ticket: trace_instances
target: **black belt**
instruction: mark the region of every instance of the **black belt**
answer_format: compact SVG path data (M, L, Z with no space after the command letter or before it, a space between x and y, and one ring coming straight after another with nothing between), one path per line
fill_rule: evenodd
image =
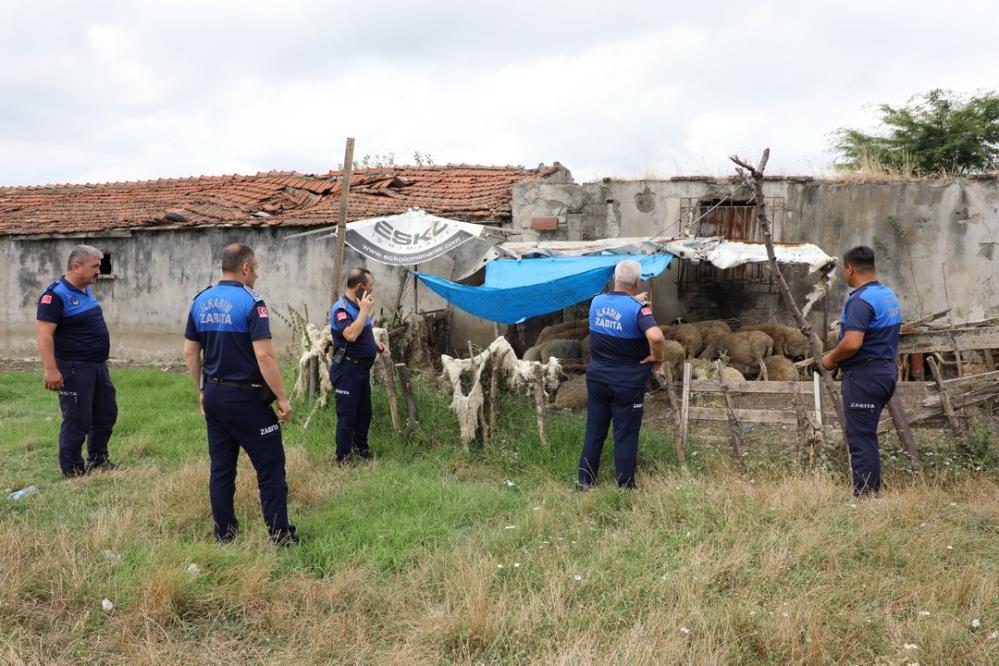
M240 382L225 380L218 378L205 376L205 380L214 384L226 386L231 386L246 389L256 390L263 387L263 383L256 383Z
M374 365L375 359L373 358L367 359L345 356L344 359L362 367L370 369Z

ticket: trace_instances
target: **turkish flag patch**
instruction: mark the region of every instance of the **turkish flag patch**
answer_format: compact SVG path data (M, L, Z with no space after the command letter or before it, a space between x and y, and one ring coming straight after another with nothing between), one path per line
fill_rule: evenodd
M348 315L345 311L341 310L337 312L337 316L336 317L337 321L342 321L347 319Z
M257 308L258 316L261 318L267 318L268 316L268 311L266 306L258 306Z
M52 295L50 294L44 294L41 299L41 303L44 304L51 304L52 302Z
M652 311L650 307L646 306L640 309L640 315L643 316L648 316L652 314Z

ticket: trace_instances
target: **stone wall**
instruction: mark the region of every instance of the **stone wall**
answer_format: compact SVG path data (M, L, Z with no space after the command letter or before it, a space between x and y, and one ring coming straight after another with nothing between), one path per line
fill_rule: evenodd
M999 238L999 182L994 178L929 180L879 183L832 182L802 178L768 179L764 195L784 203L784 211L775 239L786 242L814 242L834 256L857 244L871 245L877 253L882 280L898 291L907 316L914 317L947 308L944 274L956 320L963 321L999 315L999 264L993 259ZM728 179L683 179L650 181L605 181L583 184L524 184L514 187L514 228L530 229L535 218L556 217L558 229L540 233L543 239L585 240L609 237L675 237L682 229L681 210L684 200L714 200L729 196L745 199L748 195ZM682 270L678 259L652 286L657 319L664 321L691 315L677 288L677 277ZM773 308L746 306L750 316L783 316L783 305L776 299ZM839 278L832 295L834 318L848 290ZM808 276L795 270L794 281L797 295L807 291Z
M35 304L44 286L61 275L71 247L84 242L111 254L113 278L102 279L94 286L112 335L112 357L138 360L178 360L181 356L183 331L189 306L194 295L220 278L220 250L230 242L246 242L255 248L261 265L257 288L273 311L284 313L290 305L300 311L307 309L313 323L321 324L328 320L335 239L284 239L301 228L274 228L138 231L123 235L76 238L26 238L0 237L0 251L6 259L0 286L0 357L37 357L34 335ZM421 285L414 301L412 280L405 270L365 260L347 246L345 254L345 267L366 266L375 275L376 316L390 318L394 312L409 313L416 305L422 310L445 308L447 303ZM454 253L419 266L423 270L451 278L476 261L489 248L488 242L474 238ZM291 329L276 315L270 319L277 344L288 343ZM458 317L457 327L484 328L472 317Z

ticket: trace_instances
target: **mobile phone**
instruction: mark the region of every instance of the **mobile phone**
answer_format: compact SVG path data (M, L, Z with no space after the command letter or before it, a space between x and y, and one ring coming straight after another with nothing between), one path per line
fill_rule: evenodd
M366 293L364 289L363 288L356 290L356 297L359 303L363 299Z

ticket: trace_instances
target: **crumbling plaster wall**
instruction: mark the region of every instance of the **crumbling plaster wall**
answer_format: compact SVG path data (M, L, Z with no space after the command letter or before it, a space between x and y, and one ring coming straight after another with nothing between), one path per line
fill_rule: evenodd
M999 316L999 265L996 260L999 237L999 180L994 178L950 179L876 183L822 181L805 178L769 179L765 185L765 196L785 199L785 217L777 241L815 243L834 256L857 244L871 245L877 253L882 280L899 292L906 316L918 316L947 308L949 302L944 289L944 274L957 321ZM734 193L741 199L748 195L729 179L686 179L601 182L582 184L522 184L514 188L513 227L530 230L534 217L557 217L558 230L540 233L541 239L584 240L613 237L679 236L681 229L680 211L683 198L716 199ZM652 283L657 318L662 322L686 314L677 296L675 266ZM848 290L841 278L836 281L832 297L834 318Z
M255 286L272 309L284 314L290 305L301 312L307 307L311 321L319 324L328 320L335 239L307 238L288 240L284 237L302 229L284 228L254 228L157 231L137 231L125 236L94 235L90 237L23 239L0 237L0 251L6 260L0 278L0 357L37 357L34 336L35 303L44 287L62 274L71 247L84 242L111 254L114 279L102 279L94 286L112 334L112 357L136 360L178 360L181 356L184 327L191 299L200 291L220 279L220 250L230 242L246 242L255 248L260 264L260 276ZM412 278L407 278L407 271L363 259L348 246L345 252L345 269L365 265L375 276L376 316L390 317L397 307L405 314L417 306L423 311L447 307L444 301L421 285L414 301ZM488 248L486 241L475 239L462 246L458 252L421 265L420 270L451 277L456 263L470 262ZM283 346L290 340L290 329L279 316L273 315L270 322L276 343Z

